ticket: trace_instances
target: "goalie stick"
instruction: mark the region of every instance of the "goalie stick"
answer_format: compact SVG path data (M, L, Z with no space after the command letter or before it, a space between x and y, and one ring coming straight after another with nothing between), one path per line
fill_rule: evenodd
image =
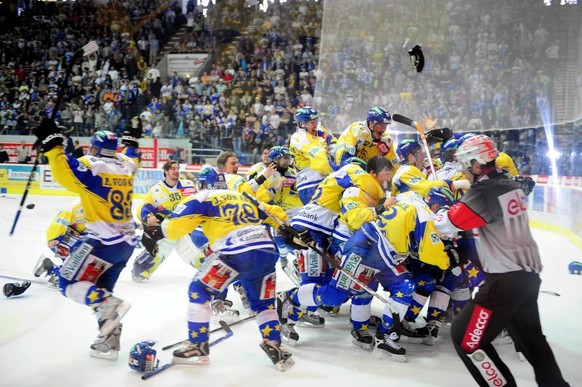
M424 129L421 123L413 120L404 116L397 114L392 115L393 120L413 128L417 130L420 136L426 151L432 174L434 180L437 180L436 171L431 157L430 152L424 131Z
M56 117L67 83L72 71L75 61L84 56L89 55L97 51L99 47L95 41L91 41L84 46L75 53L69 62L65 75L59 87L59 92L49 120L54 120ZM22 198L10 231L9 236L13 236L17 224L27 197L31 187L32 182L40 161L40 155L41 151L39 146L37 149L37 155L28 179Z
M255 315L252 315L226 325L230 328L235 325L237 325L253 319L255 318ZM164 351L186 343L190 340L183 340L172 344L170 344L162 348ZM216 328L211 330L209 333L214 333L224 328L221 323L221 327ZM220 320L219 324L224 321Z
M385 298L362 282L357 278L347 271L339 264L316 246L314 242L306 245L322 257L335 269L345 275L364 290L379 300L390 308L394 314L399 313ZM242 192L244 196L257 206L259 210L269 217L274 220L280 225L285 225L285 223L275 216L258 200L245 192ZM294 235L294 239L297 239L299 244L302 244L298 235ZM294 230L293 228L289 228L290 230Z
M225 321L221 320L219 323L221 327L226 333L226 334L213 341L209 343L209 347L212 347L217 344L227 339L232 336L233 336L233 332L230 327ZM169 362L156 369L146 373L141 376L141 380L146 380L162 372L175 365L177 363ZM212 333L213 331L209 332Z
M46 285L50 282L36 279L21 278L2 274L0 274L0 278L2 278L14 281L21 282L29 282L35 284Z

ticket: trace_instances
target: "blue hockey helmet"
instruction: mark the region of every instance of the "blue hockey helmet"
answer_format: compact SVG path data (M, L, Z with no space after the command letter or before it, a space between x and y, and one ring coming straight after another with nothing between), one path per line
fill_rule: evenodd
M450 138L450 139L443 143L441 147L442 152L444 153L448 150L456 150L460 144L460 141L454 138Z
M134 345L130 350L129 361L128 363L130 368L136 371L141 372L148 372L152 371L157 368L159 362L156 358L157 351L153 347L156 343L156 341L149 340L147 341L143 341Z
M387 124L387 125L391 123L391 116L390 114L385 108L381 107L372 107L369 111L367 117L367 122L371 121L375 123Z
M201 169L197 177L197 186L198 190L207 189L225 189L227 188L225 176L224 172L214 167L209 166Z
M103 156L110 157L114 157L118 147L118 140L117 136L114 132L108 131L100 130L93 135L91 139L91 147L97 150L97 154Z
M430 207L434 204L438 204L440 208L444 206L449 206L453 204L454 200L454 196L452 192L448 188L442 187L435 187L430 189L427 195L424 200Z
M398 145L396 151L397 155L399 156L401 160L407 160L408 155L411 154L415 153L417 150L421 148L420 143L414 139L403 139Z
M304 127L305 124L309 122L314 120L318 120L320 117L318 112L314 108L307 106L297 109L295 116L295 120L297 123L299 127Z
M283 146L274 146L270 149L268 157L271 161L275 161L284 156L293 157L293 156L288 148Z

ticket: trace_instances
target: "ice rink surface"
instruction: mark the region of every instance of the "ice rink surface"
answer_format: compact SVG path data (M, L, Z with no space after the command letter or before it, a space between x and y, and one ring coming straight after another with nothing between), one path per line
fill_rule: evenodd
M443 328L435 347L403 343L407 351L407 363L399 363L376 351L368 352L355 347L350 341L349 305L344 305L338 318L327 318L324 329L298 328L301 339L292 350L296 365L284 373L278 371L259 347L260 335L254 320L233 327L234 336L211 349L211 364L207 366L176 366L146 381L142 381L139 374L128 367L129 348L135 343L149 339L158 341L156 347L161 364L171 360L171 351L162 351L161 347L186 338L187 287L194 270L186 265L179 257L171 255L148 283L135 283L131 279L129 266L122 273L114 293L133 305L123 322L122 347L118 361L112 361L90 358L89 348L97 334L96 321L90 309L74 302L42 285L34 284L21 296L7 298L0 294L0 386L85 386L213 386L374 386L470 386L475 384L454 351L448 335L449 328ZM540 293L539 300L542 326L566 379L573 386L582 386L582 369L579 358L582 354L582 338L579 327L582 320L582 276L567 274L567 264L574 260L582 261L582 252L567 239L556 234L533 229L543 257L542 290L556 292L562 296ZM16 195L0 196L0 275L32 278L32 268L41 254L52 256L45 242L45 229L58 211L71 201L73 197L29 196L27 203L35 203L35 209L24 209L13 237L8 237L21 197ZM511 369L520 387L536 385L530 363L520 361L512 345L496 345L501 356ZM291 288L291 282L283 272L278 271L278 290ZM243 310L238 296L231 290L228 296L239 310ZM380 315L383 306L374 300L373 313ZM12 281L0 278L0 286ZM215 333L210 339L219 337L221 333Z

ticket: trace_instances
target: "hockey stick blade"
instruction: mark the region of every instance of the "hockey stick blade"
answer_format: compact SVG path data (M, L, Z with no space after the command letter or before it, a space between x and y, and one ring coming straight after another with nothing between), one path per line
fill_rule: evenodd
M253 319L256 317L252 315L239 320L227 325L229 328L235 325L237 325ZM172 344L170 344L162 348L162 350L167 350L175 347L179 345L184 344L188 342L188 340L183 340ZM226 330L221 324L221 327L213 329L208 333L214 333L222 329ZM221 320L219 323L220 325L220 322L225 322Z
M399 114L393 114L391 118L395 121L414 128L416 129L417 127L417 122L407 117L403 116Z
M225 330L226 334L209 343L209 347L212 347L221 342L233 336L233 332L225 321L221 320L219 322L221 328ZM141 380L146 380L162 372L175 365L177 363L169 362L154 370L146 373L141 376Z

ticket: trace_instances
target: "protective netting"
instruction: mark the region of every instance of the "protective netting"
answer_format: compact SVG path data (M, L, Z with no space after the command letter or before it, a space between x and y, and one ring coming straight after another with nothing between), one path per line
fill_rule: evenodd
M431 118L436 127L448 127L458 132L485 132L495 138L500 149L536 164L534 173L582 174L582 138L580 134L582 111L581 8L577 1L521 0L365 0L327 0L324 4L318 75L314 104L324 115L323 125L339 134L351 122L365 119L368 108L378 105L387 107L391 113L398 113L414 119ZM423 47L426 62L423 72L417 73L411 66L408 52L416 43ZM391 130L395 132L411 132L401 124L393 124ZM558 160L558 167L552 167L552 160Z

